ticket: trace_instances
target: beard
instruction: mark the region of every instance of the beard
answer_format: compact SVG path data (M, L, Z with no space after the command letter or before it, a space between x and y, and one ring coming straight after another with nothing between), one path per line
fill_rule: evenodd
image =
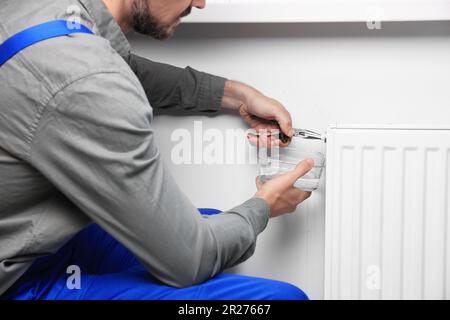
M145 35L150 36L158 40L164 40L170 38L173 34L177 25L167 25L163 24L151 13L148 2L147 0L134 0L132 8L132 27L135 32ZM192 8L190 7L184 11L180 17L184 17L190 14Z

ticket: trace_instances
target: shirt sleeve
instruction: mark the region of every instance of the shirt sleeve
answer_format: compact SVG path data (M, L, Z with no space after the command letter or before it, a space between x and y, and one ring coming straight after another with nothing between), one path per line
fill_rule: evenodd
M227 212L211 217L202 216L179 188L162 161L154 140L152 125L152 110L137 80L132 74L111 72L94 74L74 82L60 91L48 104L38 123L34 134L30 157L32 165L38 170L87 215L133 252L154 276L166 284L178 287L184 287L205 281L225 269L245 260L253 254L257 236L266 226L269 215L269 208L264 200L253 198Z
M198 71L190 67L184 69L161 63L156 62L131 54L129 58L129 65L140 81L145 91L147 97L152 107L160 109L181 110L195 111L213 113L220 110L223 97L226 79L224 78Z

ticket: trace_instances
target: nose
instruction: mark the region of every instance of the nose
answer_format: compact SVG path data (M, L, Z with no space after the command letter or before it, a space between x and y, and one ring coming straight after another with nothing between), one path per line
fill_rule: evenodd
M206 4L206 0L193 0L192 2L192 6L198 8L198 9L202 9L205 8Z

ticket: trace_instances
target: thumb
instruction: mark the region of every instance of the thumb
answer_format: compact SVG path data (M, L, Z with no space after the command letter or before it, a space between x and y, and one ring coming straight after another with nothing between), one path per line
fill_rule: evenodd
M305 159L297 165L295 169L287 173L286 175L289 180L289 183L293 185L299 178L303 176L311 170L314 166L314 160L312 159Z
M292 124L292 120L290 114L286 112L278 117L277 116L277 120L279 127L280 127L282 132L289 137L292 137L293 131Z
M256 178L256 185L258 190L260 190L262 188L263 184L259 176L257 177Z

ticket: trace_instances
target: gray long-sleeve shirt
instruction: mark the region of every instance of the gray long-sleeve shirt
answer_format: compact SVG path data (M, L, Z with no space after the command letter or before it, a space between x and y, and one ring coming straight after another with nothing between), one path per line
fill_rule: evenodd
M179 188L162 161L154 140L152 108L184 109L211 112L219 110L225 80L190 68L182 69L150 61L130 54L130 46L118 25L101 0L2 0L0 4L0 43L16 33L33 25L57 19L70 19L75 4L79 9L82 23L94 31L96 35L78 34L46 40L24 50L0 68L0 294L13 284L29 267L36 258L53 253L90 222L95 221L133 252L156 278L169 285L186 286L203 281L251 256L254 251L257 236L267 225L269 209L264 200L255 198L217 216L203 217Z

